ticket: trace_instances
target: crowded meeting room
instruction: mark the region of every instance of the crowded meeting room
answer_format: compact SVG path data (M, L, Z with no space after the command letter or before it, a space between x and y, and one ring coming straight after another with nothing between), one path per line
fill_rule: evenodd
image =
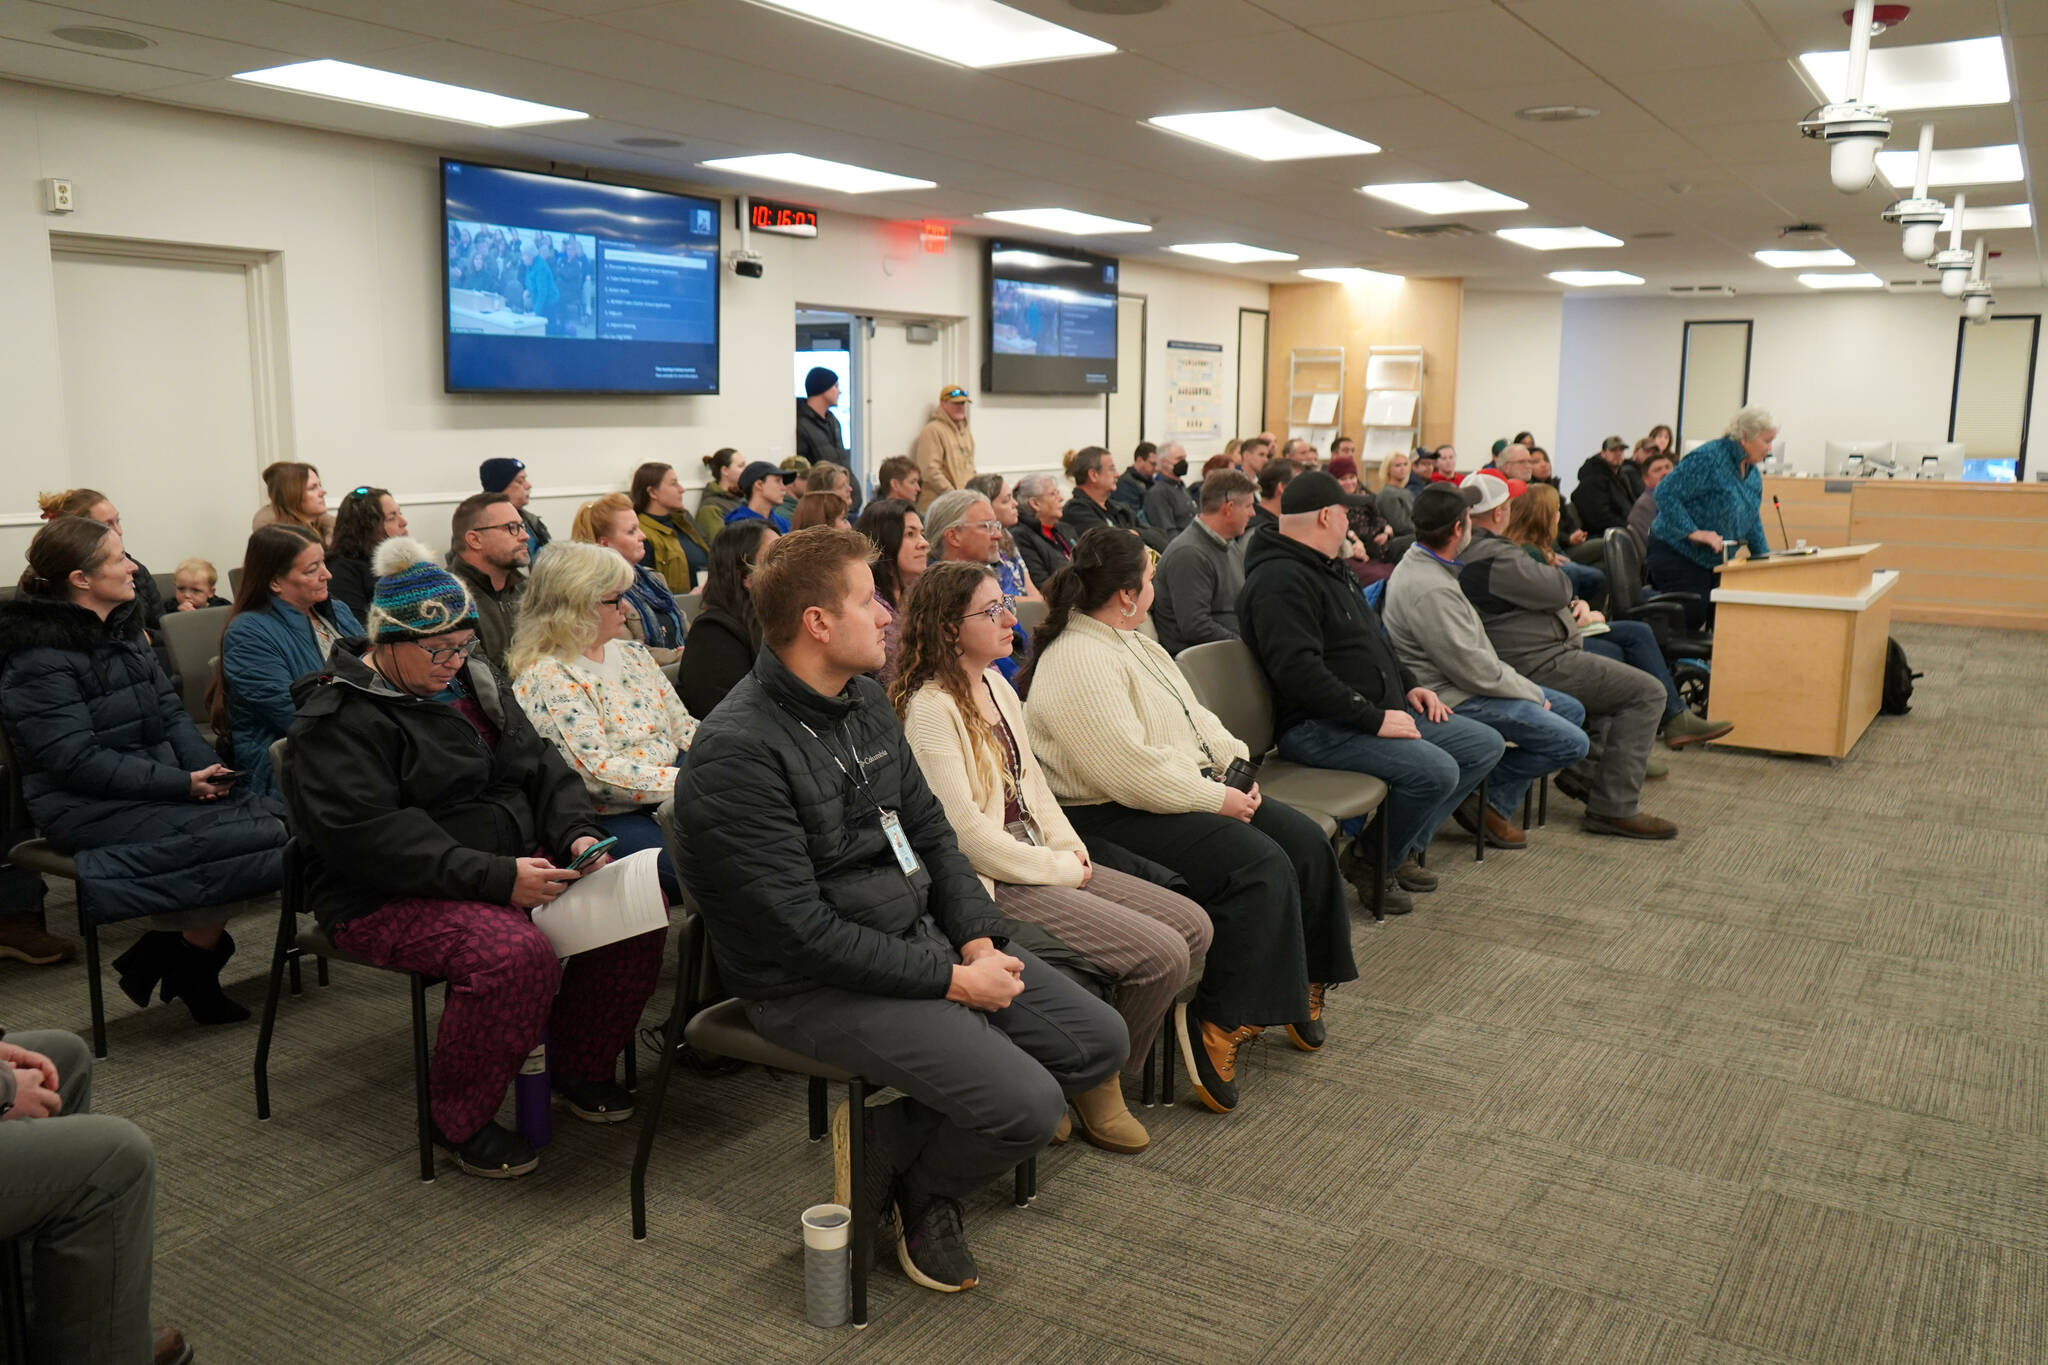
M0 781L0 1365L1031 1362L1107 1365L2037 1365L2048 1360L2048 713L2048 476L2047 256L2032 176L2048 159L2048 0L79 0L0 4L0 216L11 324L0 330Z

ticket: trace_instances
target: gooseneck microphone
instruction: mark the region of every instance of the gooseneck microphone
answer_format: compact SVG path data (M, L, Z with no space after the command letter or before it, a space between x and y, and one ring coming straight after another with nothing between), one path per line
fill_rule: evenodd
M1791 541L1787 532L1782 512L1782 507L1777 496L1773 494L1772 499L1773 505L1780 523L1781 531L1781 547L1785 549L1791 549Z

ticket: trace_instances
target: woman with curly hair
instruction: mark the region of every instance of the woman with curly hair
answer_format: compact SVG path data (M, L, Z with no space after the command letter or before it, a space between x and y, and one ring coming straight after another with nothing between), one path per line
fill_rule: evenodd
M1211 933L1208 916L1190 900L1142 878L1095 865L1047 785L1026 736L1021 701L993 665L1009 655L1014 600L1004 594L993 567L953 560L932 566L911 593L902 616L898 668L889 692L926 779L941 802L963 852L1005 916L1044 927L1115 980L1114 1004L1130 1029L1129 1075L1141 1068L1193 963L1206 955ZM1118 1077L1073 1098L1082 1133L1099 1148L1126 1153L1144 1150L1150 1138L1126 1107Z

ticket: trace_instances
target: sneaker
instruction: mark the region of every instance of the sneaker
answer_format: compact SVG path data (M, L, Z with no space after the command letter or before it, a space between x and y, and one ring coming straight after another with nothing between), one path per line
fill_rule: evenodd
M1322 1021L1327 988L1326 983L1311 983L1308 988L1309 1000L1308 1020L1286 1024L1286 1030L1292 1043L1299 1051L1312 1052L1320 1050L1327 1040L1327 1030Z
M1639 812L1627 817L1600 816L1588 811L1583 818L1584 827L1590 832L1644 840L1668 840L1676 837L1677 827L1672 822Z
M437 1145L450 1149L463 1173L485 1178L505 1179L523 1176L538 1168L540 1158L522 1138L493 1121L488 1121L466 1140L458 1144L435 1129L434 1138Z
M1175 1009L1175 1028L1182 1059L1198 1099L1214 1113L1229 1113L1237 1107L1238 1095L1235 1079L1238 1057L1243 1046L1259 1036L1263 1030L1257 1026L1245 1025L1233 1030L1225 1030L1196 1016L1189 1005L1181 1005Z
M1686 709L1669 719L1663 729L1663 738L1668 747L1675 750L1694 744L1707 742L1724 737L1734 729L1732 723L1706 721Z
M1439 877L1425 869L1412 854L1396 869L1394 880L1403 891L1431 893L1439 887Z
M37 966L55 965L70 960L75 954L75 945L46 931L33 915L0 915L0 958L9 958Z
M614 1080L591 1082L569 1082L557 1078L555 1089L571 1113L582 1121L599 1124L617 1123L632 1119L634 1112L634 1100L632 1094Z
M893 1162L888 1154L878 1150L877 1127L872 1109L865 1114L864 1140L867 1148L865 1196L868 1206L875 1211L875 1223L870 1245L871 1256L894 1241L894 1185ZM851 1173L850 1128L850 1102L841 1100L833 1114L830 1127L833 1156L834 1185L833 1202L852 1210L854 1206Z
M1670 772L1669 762L1653 751L1646 759L1645 776L1647 780L1658 780L1668 777Z
M976 1286L979 1273L965 1239L960 1204L949 1198L933 1198L920 1210L906 1205L902 1210L905 1233L897 1245L898 1261L907 1276L921 1286L941 1292L958 1292Z

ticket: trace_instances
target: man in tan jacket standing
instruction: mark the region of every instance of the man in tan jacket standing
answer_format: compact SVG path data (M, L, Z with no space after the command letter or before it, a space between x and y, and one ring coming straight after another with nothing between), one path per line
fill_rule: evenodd
M921 475L921 490L918 505L920 513L938 494L964 487L976 474L973 436L968 427L967 412L971 399L963 385L950 384L941 390L936 409L915 442L913 456Z

